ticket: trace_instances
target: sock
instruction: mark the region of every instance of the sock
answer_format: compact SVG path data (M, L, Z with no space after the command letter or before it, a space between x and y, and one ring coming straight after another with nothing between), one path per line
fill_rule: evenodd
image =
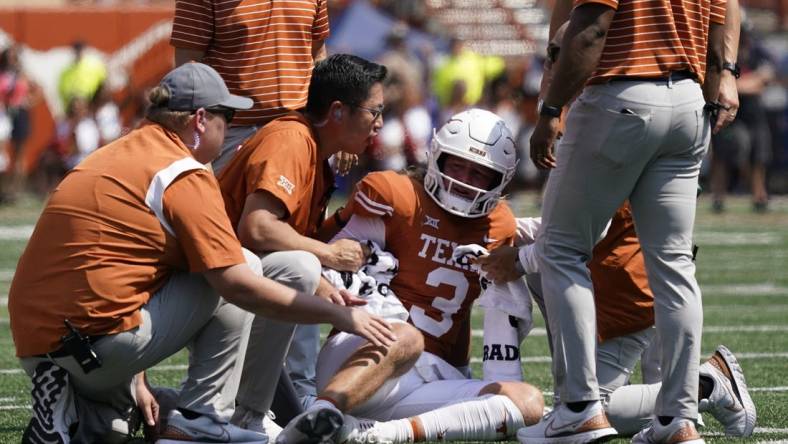
M592 401L581 401L577 402L567 402L566 404L569 409L573 412L578 413L584 410Z
M413 430L414 442L429 441L462 441L485 440L499 440L509 437L514 436L519 428L524 426L524 420L521 412L508 397L501 395L487 395L456 403L411 418L410 423Z
M714 386L714 382L711 377L701 375L699 378L699 400L708 398L711 394L713 390Z
M399 444L414 443L414 434L410 419L400 419L383 422L377 422L374 427L377 436L384 439L387 443L389 441L395 444Z

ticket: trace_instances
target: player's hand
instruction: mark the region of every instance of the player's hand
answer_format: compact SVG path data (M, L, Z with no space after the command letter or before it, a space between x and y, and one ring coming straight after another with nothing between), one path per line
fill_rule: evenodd
M339 330L358 335L364 338L374 345L380 347L388 347L397 339L390 324L380 317L369 313L362 309L356 308L343 309L336 320L332 322L332 325Z
M321 279L315 294L319 297L327 301L337 305L348 306L359 306L368 304L365 300L344 289L338 289L323 277Z
M138 408L141 410L146 427L155 427L159 414L159 405L156 399L150 390L143 371L135 376L135 396Z
M358 165L359 159L358 155L340 151L335 154L335 171L339 176L343 176L347 175L352 168L356 165Z
M735 119L739 108L739 100L736 80L733 74L724 69L720 82L718 101L722 107L719 110L715 125L712 131L715 134L732 123Z
M540 115L533 133L530 139L530 156L535 165L541 169L550 169L556 167L556 161L554 153L554 145L559 132L559 119L557 118Z
M339 292L344 301L344 305L349 306L362 306L367 304L366 300L354 294L347 290L343 289L338 291Z
M328 281L324 278L321 277L318 287L315 293L316 296L327 301L337 305L346 305L344 299L341 294L339 289L335 287Z
M502 284L512 281L521 277L524 273L518 270L515 264L518 256L519 249L512 246L502 246L490 252L490 254L476 258L475 263L479 265L483 271L487 273L487 278L497 284Z
M340 271L349 271L354 272L359 270L366 262L368 251L364 249L360 243L351 239L340 239L329 245L330 252L328 256L321 259L322 264L327 267Z

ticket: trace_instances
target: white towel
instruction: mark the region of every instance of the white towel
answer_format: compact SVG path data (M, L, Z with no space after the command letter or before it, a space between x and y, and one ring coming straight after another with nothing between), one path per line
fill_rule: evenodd
M341 272L328 268L324 268L322 274L334 286L339 289L345 289L365 300L367 304L361 307L367 311L380 316L389 321L397 320L406 321L409 316L408 312L390 288L390 283L398 271L398 261L393 255L380 249L374 242L366 241L371 251L366 265L357 272Z
M524 279L519 279L503 284L494 284L486 278L485 273L480 271L480 280L483 291L482 295L479 299L479 305L483 307L489 307L498 309L521 320L526 331L530 331L532 320L531 314L532 310L532 301ZM462 265L469 265L471 257L478 257L489 254L487 249L477 244L471 244L455 247L452 257L453 261Z
M485 309L484 319L482 380L491 381L523 381L520 350L520 345L532 328L532 299L523 278L504 284L494 284L487 279L484 273L479 270L483 293L479 300L479 305ZM453 253L453 261L463 265L469 265L471 257L479 257L489 254L485 247L474 244L457 246Z

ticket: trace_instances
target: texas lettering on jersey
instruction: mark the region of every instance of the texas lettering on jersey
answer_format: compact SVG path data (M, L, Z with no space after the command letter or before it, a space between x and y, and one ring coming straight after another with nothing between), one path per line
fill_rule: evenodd
M470 350L470 313L473 301L480 296L478 272L474 267L461 265L451 260L453 249L459 245L478 244L491 249L512 242L516 229L514 217L508 205L502 202L488 216L477 218L464 218L447 213L426 193L420 180L393 172L376 172L368 175L357 185L348 207L354 216L382 218L386 228L385 249L398 257L400 268L390 287L410 313L410 322L424 333L426 350L457 366L468 365Z

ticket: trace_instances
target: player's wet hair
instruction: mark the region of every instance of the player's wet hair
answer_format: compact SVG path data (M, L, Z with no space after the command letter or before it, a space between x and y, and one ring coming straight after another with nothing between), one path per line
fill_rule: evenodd
M351 105L360 105L368 98L370 90L375 84L383 82L387 74L387 70L385 66L369 61L357 56L346 54L335 54L316 64L312 76L309 89L306 111L319 118L324 117L328 111L331 104L336 101Z

